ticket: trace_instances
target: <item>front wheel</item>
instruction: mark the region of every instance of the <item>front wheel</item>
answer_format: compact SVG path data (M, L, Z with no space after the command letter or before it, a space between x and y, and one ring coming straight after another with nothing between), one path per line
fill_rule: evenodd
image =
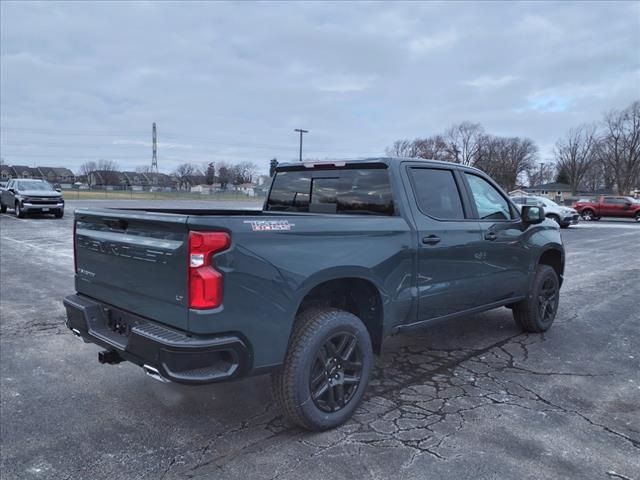
M0 213L6 213L7 209L7 206L5 205L0 202Z
M64 210L59 210L54 213L56 219L57 218L63 218L64 214Z
M514 304L513 309L513 314L516 324L526 332L539 333L547 331L552 325L556 315L559 303L559 290L560 286L558 276L553 268L547 265L539 265L536 270L535 277L528 296L526 299Z
M272 374L272 388L277 401L283 409L286 416L293 422L309 430L321 431L337 427L349 419L362 399L368 383L373 364L373 354L369 333L360 319L349 312L331 308L309 309L298 317L283 366Z
M16 202L15 207L15 216L19 218L25 218L26 215L23 209L21 208L20 203L21 202Z
M581 215L584 221L591 221L595 219L595 214L592 210L588 209L586 209L582 211Z

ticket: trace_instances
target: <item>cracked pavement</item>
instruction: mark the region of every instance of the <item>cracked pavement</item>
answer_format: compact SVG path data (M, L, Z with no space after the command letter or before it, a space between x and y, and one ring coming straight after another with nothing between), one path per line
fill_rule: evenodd
M157 383L133 365L102 366L97 361L97 346L83 344L65 329L61 297L73 291L71 236L72 214L63 219L35 218L23 220L0 214L0 336L1 464L2 478L223 479L426 478L479 479L640 479L640 258L640 225L621 221L603 221L562 230L568 254L559 312L554 326L544 335L523 334L516 329L509 310L501 309L433 326L421 332L389 338L379 359L367 394L353 419L336 430L312 434L287 424L273 403L266 375L229 383L197 387ZM81 203L69 201L70 209Z

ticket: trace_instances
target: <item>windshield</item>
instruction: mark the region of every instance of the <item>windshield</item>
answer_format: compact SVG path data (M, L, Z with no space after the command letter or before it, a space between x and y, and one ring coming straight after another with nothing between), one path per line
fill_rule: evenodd
M540 204L541 202L543 206L550 207L555 207L559 206L557 203L549 199L543 198L539 198Z
M53 189L48 183L36 181L17 181L16 186L17 190L28 190L49 191L53 191Z

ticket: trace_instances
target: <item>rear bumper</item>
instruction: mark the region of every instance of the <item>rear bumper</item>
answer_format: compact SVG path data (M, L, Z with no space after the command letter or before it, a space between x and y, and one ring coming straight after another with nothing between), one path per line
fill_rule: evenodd
M63 302L67 312L66 326L87 342L96 344L116 353L118 358L132 362L144 368L147 373L156 372L160 378L184 384L205 384L229 380L244 375L249 369L252 361L250 350L240 337L234 335L206 336L189 336L185 333L80 295L70 295L65 298Z

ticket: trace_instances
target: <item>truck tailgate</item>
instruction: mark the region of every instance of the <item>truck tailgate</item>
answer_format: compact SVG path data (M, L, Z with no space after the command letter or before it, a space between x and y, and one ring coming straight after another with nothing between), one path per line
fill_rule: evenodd
M187 273L187 216L183 215L115 210L80 210L76 210L76 289L79 293L180 329L186 329L188 317Z

